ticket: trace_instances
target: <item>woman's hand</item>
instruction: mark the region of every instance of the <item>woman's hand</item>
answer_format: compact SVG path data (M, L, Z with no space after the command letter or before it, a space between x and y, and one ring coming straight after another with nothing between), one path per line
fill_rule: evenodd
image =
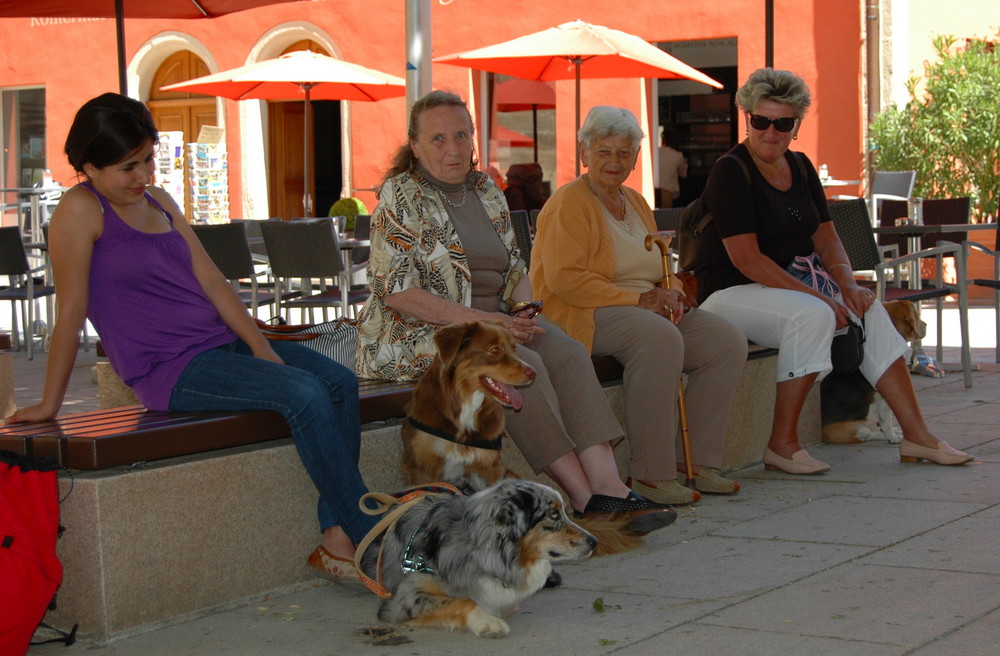
M668 290L661 287L656 287L641 294L639 298L638 307L649 310L675 323L679 323L688 308L683 293L675 290Z
M58 410L54 411L45 407L43 403L30 406L18 410L5 420L4 424L25 423L33 423L47 421L54 418Z
M271 346L269 341L265 340L263 345L253 350L254 357L265 360L277 363L278 364L285 364L284 360L277 354Z
M502 322L517 342L525 345L530 344L535 334L536 335L544 334L545 330L533 317L535 313L529 308L515 315L509 315L498 312Z
M839 330L847 326L850 319L848 313L846 306L829 297L821 295L820 296L832 309L835 315L836 329Z
M841 291L844 304L849 309L858 317L863 317L865 313L876 301L876 295L872 290L856 285L849 288L842 287Z

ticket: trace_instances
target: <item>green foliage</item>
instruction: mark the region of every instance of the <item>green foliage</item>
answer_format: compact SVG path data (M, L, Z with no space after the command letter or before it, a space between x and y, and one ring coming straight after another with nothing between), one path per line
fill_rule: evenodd
M368 214L367 208L361 200L353 197L346 197L338 200L332 205L328 213L329 217L340 216L346 216L346 221L344 230L351 233L355 228L355 219L358 214Z
M952 36L936 36L933 42L938 61L925 63L925 77L908 80L907 87L911 99L904 108L890 107L877 116L868 128L877 168L881 170L916 170L915 195L927 197L972 196L975 216L980 220L989 220L997 215L1000 198L1000 54L993 43L981 40L969 41L964 47L956 46L958 40Z

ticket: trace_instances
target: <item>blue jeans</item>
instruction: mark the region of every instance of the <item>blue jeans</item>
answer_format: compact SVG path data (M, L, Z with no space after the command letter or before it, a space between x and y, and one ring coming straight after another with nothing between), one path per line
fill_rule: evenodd
M357 503L367 489L358 468L360 453L360 428L358 386L355 374L339 364L304 346L290 342L274 341L271 346L287 365L282 365L256 358L244 342L237 340L229 344L200 353L185 368L171 394L170 410L183 411L269 410L278 411L289 425L300 458L319 493L318 513L321 531L339 525L356 545L375 525L376 519L361 512Z

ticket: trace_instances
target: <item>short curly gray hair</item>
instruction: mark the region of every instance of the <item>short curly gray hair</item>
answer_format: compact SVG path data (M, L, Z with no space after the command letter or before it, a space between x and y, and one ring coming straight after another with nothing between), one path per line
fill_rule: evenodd
M760 68L753 72L742 87L736 93L736 103L743 112L749 113L753 111L760 102L767 100L783 103L793 106L799 119L803 117L811 103L811 95L808 87L802 78L788 71L769 68Z
M587 149L591 146L594 139L601 139L614 136L619 137L630 138L637 149L644 135L634 114L629 110L621 107L605 106L594 106L588 113L583 125L579 130L578 139Z

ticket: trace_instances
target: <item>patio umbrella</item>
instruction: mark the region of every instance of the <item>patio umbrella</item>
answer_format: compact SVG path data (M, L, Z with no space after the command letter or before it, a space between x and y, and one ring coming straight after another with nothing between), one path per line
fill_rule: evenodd
M0 0L0 17L44 17L115 18L120 92L126 94L126 77L124 27L124 18L198 19L214 17L262 6L294 1L289 0L76 0Z
M507 142L510 147L531 147L535 145L535 140L514 130L501 125L495 125L493 129L493 138L499 141Z
M314 216L311 151L313 130L311 100L349 100L374 101L406 95L405 79L310 51L294 51L273 59L265 60L229 70L162 87L161 90L193 92L219 96L235 100L261 99L266 100L285 100L302 98L305 102L305 163L304 167L305 189L304 209L306 216Z
M580 78L619 78L636 77L647 78L690 79L718 88L724 87L720 83L637 36L617 30L580 21L574 21L498 44L464 52L434 58L434 62L458 65L531 80L576 80L576 129L580 128ZM576 170L578 175L580 164L577 156Z
M532 132L534 155L533 161L538 161L538 146L537 113L539 109L555 109L555 91L553 85L547 82L527 80L518 78L512 78L496 85L494 93L498 112L511 112L532 110Z

